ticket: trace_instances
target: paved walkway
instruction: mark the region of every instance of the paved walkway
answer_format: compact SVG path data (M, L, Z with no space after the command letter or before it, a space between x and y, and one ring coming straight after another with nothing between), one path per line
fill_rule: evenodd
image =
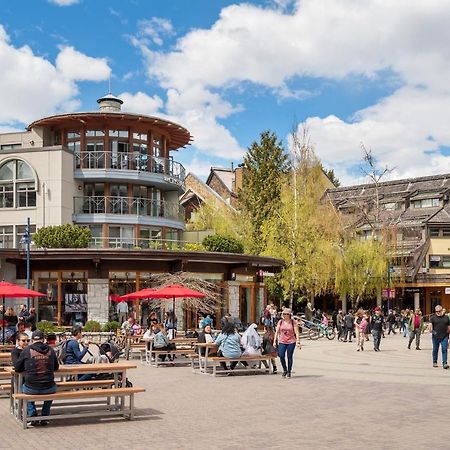
M375 354L370 342L366 342L366 351L356 352L356 343L340 343L336 341L304 341L303 349L295 353L295 372L290 380L275 376L241 376L218 378L194 375L188 367L163 367L156 369L139 365L130 375L134 385L146 387L147 393L137 396L137 419L132 422L115 419L98 419L92 422L77 420L74 424L52 423L47 427L22 430L8 414L8 400L0 398L0 413L2 428L1 449L40 448L45 450L79 448L83 450L122 449L202 449L206 448L239 449L271 448L276 449L395 449L428 448L436 450L450 449L450 428L448 423L450 371L432 367L430 336L423 336L422 351L406 350L406 339L398 335L382 339L381 351Z

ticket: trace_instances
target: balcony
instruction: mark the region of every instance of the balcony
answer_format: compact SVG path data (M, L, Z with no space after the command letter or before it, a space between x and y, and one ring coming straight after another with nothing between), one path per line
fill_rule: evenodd
M92 237L89 247L92 248L118 248L131 250L138 249L165 250L181 250L185 249L186 244L193 244L182 241L166 239L152 238L140 238L108 237L110 238L102 237Z
M179 222L183 222L183 211L179 204L175 202L157 201L144 198L132 197L98 196L92 196L88 197L74 197L74 215L95 215L100 214L145 216L155 218L160 218L172 220Z
M179 163L167 158L157 157L137 152L84 151L79 154L75 154L75 178L85 178L103 180L108 178L117 179L128 179L132 181L140 180L145 181L147 178L149 182L166 187L167 183L183 188L185 176L185 168Z

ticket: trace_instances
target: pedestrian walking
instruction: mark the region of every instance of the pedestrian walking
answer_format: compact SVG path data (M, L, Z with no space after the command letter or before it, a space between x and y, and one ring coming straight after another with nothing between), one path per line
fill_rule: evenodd
M396 334L395 330L395 326L396 320L395 313L393 310L389 310L389 313L387 318L388 326L389 326L388 331L388 335L392 333L391 332L395 335Z
M352 337L354 321L353 311L349 310L347 314L345 315L344 320L344 324L345 328L344 333L344 337L343 342L347 342L347 337L349 342L352 342Z
M344 318L341 310L339 310L339 311L336 318L338 335L338 340L341 340L343 334L344 326Z
M273 343L274 347L278 347L278 354L283 370L282 378L291 378L291 374L293 362L293 356L296 345L301 350L298 322L292 319L292 311L289 307L282 310L282 318L277 325ZM286 362L286 353L287 355L287 365Z
M433 367L438 367L438 358L439 346L441 346L442 356L442 362L444 370L449 368L449 366L447 363L448 341L450 320L448 316L443 314L443 309L441 305L436 305L435 310L435 314L432 315L430 319L429 329L432 334L432 338L433 348L432 353L433 363Z
M374 350L376 352L380 351L380 346L381 338L383 330L383 324L384 320L381 314L381 310L378 306L374 310L375 314L372 316L371 327L373 340Z
M358 325L358 347L357 351L363 351L364 349L364 343L366 339L366 330L368 326L369 322L368 321L369 315L367 311L364 311L362 318L359 324Z
M416 343L416 350L420 350L420 339L424 324L424 320L419 308L416 308L415 313L411 314L408 320L409 338L408 349L411 349L411 345L415 337Z

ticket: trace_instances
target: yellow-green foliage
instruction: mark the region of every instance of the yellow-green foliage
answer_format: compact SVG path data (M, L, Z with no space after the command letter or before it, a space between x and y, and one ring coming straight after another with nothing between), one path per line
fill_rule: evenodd
M387 264L387 254L385 245L381 241L368 240L362 241L357 239L353 239L345 246L343 256L339 261L336 273L336 289L340 292L348 293L352 299L367 294L372 294L383 285L386 278Z

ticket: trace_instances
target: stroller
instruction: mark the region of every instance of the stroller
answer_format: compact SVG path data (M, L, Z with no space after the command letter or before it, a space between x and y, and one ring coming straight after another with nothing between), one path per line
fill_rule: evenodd
M109 363L113 364L118 362L120 357L123 353L115 343L109 341L99 345L95 344L98 348L99 356L94 358L94 363ZM106 373L97 374L93 377L97 380L110 379L115 375ZM119 386L126 387L132 387L133 385L127 378L124 384L119 373L119 375Z

